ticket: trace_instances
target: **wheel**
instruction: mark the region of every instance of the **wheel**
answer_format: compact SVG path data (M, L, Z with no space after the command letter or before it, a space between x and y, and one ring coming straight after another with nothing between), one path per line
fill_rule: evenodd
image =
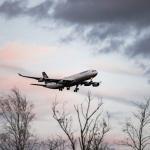
M70 90L70 87L67 87L67 90Z
M59 91L62 91L64 89L60 88Z
M78 92L79 88L75 88L74 92Z

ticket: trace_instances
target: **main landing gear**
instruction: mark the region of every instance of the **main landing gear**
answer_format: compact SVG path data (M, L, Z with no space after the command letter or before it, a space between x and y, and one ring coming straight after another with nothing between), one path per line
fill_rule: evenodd
M93 78L91 78L90 81L90 83L93 83Z
M78 92L79 90L78 86L77 84L74 90L74 92ZM59 88L59 91L63 91L64 88ZM68 90L70 90L70 87L65 88Z
M67 87L67 90L70 90L70 87Z
M74 90L74 92L78 92L79 88L78 89L78 84Z
M59 88L59 91L62 91L63 89L64 88Z

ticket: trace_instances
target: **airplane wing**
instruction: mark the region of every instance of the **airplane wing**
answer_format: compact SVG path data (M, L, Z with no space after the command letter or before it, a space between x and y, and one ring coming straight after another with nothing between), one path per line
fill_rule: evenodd
M59 79L46 78L40 77L36 77L23 75L19 73L18 74L18 75L26 78L29 78L37 80L40 82L46 81L47 82L53 82L63 84L67 85L65 84L69 84L73 82L73 80Z
M39 77L27 76L23 75L19 73L18 74L18 75L24 77L33 79L38 80L41 78Z
M59 79L45 78L44 79L45 81L58 83L63 84L70 83L74 80L69 80Z

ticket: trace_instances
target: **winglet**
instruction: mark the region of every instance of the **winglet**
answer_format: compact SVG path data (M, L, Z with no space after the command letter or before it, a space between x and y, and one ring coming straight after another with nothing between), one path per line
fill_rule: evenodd
M22 74L18 73L19 76L24 76Z

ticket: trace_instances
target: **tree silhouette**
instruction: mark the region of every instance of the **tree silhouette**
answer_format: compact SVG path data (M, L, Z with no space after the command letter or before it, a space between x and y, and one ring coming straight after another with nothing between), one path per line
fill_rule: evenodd
M67 114L66 113L63 106L62 111L62 112L57 109L58 103L55 101L53 104L52 110L53 114L53 118L57 121L59 125L68 138L71 145L71 148L74 150L75 150L76 140L73 133L72 128L72 116L71 116Z
M66 150L67 145L67 141L62 138L63 137L57 136L59 137L55 138L50 139L50 137L46 142L45 140L45 145L47 145L48 150Z
M146 100L140 104L136 104L137 106L137 112L135 113L133 113L133 121L130 120L126 122L125 127L123 131L127 136L127 138L123 141L121 141L121 144L129 147L133 149L134 150L144 150L148 148L150 144L150 135L149 131L150 123L150 99L148 99ZM135 122L136 121L138 122Z
M109 119L109 115L107 115L107 117L105 119L101 117L102 113L101 111L102 101L98 100L97 106L95 108L91 107L92 105L93 99L90 93L88 93L86 104L87 105L81 104L78 106L74 106L76 114L77 114L79 126L79 136L77 137L76 138L73 131L72 122L73 122L72 117L71 115L67 114L63 106L62 112L57 108L58 104L57 102L54 103L52 108L53 114L54 119L56 120L61 128L67 136L71 144L71 148L74 150L78 148L77 147L76 145L78 139L79 145L81 150L100 150L105 148L102 148L107 146L104 146L103 140L105 136L110 130Z
M32 113L33 105L28 102L27 99L20 94L19 90L15 89L13 89L12 92L12 94L6 96L2 96L0 99L0 114L2 121L4 124L4 132L0 134L0 149L5 150L23 150L27 149L29 150L33 149L35 142L35 141L36 140L32 139L32 135L30 132L30 124L34 118L35 114L34 116L33 111Z

